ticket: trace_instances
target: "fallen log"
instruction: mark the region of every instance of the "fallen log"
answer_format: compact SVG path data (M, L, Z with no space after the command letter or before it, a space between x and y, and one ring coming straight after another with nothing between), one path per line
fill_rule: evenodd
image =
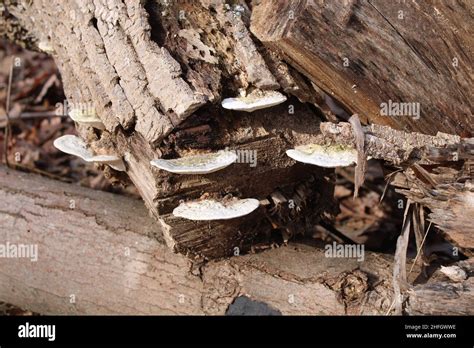
M37 261L33 262L28 258L14 258L0 257L0 300L43 314L225 314L230 304L242 296L265 304L279 313L304 315L385 314L390 307L392 299L391 277L392 257L367 251L363 262L348 258L328 258L322 248L306 243L291 243L287 246L252 254L236 256L226 260L195 264L185 257L169 250L163 240L162 229L148 214L141 202L135 199L89 189L7 169L0 167L0 246L37 245ZM472 276L458 286L454 297L446 279L415 287L408 299L413 298L412 311L421 314L428 314L440 309L433 303L433 292L424 289L429 286L443 296L443 314L474 314L472 298ZM424 302L426 297L432 305Z
M320 135L320 120L328 117L319 108L325 102L341 117L357 112L365 123L385 124L399 129L371 127L365 146L371 155L398 165L416 162L424 149L438 144L441 151L449 151L472 133L470 100L465 93L473 83L465 47L472 47L469 23L470 11L463 0L450 7L445 4L397 4L363 1L336 2L292 1L269 1L224 3L205 0L192 2L95 0L73 1L66 5L59 0L25 3L14 0L7 0L3 10L7 28L29 36L8 34L10 38L22 39L52 53L59 67L70 105L92 105L105 129L99 130L77 124L78 131L91 149L101 153L112 153L124 159L127 174L136 186L147 206L162 228L165 241L173 250L194 258L214 259L232 255L236 250L245 251L274 230L282 233L284 241L294 234L302 234L338 210L333 200L333 171L294 163L284 152L298 145L315 142ZM215 152L226 148L256 155L257 166L240 163L204 176L171 174L151 166L150 160L183 158L189 155ZM220 200L232 198L256 198L262 206L248 216L230 221L197 222L174 216L173 211L180 203L209 198ZM279 89L286 94L288 101L270 109L259 109L250 114L220 107L223 98L262 92L274 92ZM432 219L453 236L468 224L445 219L445 206L433 199L424 203L433 210ZM382 104L417 103L418 109L408 115L382 114ZM420 30L409 30L421 15L430 24L422 30L424 42L419 41ZM451 134L441 138L402 133L407 129L435 135L439 130ZM410 198L419 203L427 194L411 191ZM301 203L288 214L289 201ZM457 239L470 239L463 229ZM461 212L466 203L462 203L455 210ZM418 174L425 169L417 166Z
M205 2L149 2L145 7L143 2L89 0L85 1L34 3L24 6L16 1L7 1L6 6L9 17L5 19L33 36L38 46L49 47L59 67L69 104L73 106L92 105L105 128L102 132L78 124L78 131L94 151L115 154L124 159L127 173L140 193L150 211L162 225L167 243L172 249L192 257L217 258L233 254L235 247L244 250L274 229L263 208L244 218L231 221L197 222L174 217L171 212L183 201L193 201L205 196L220 200L227 197L254 198L272 205L271 195L276 191L288 191L288 201L299 186L313 183L313 191L302 201L311 203L323 198L324 206L313 204L311 210L301 207L300 217L291 223L302 226L318 221L322 213L333 213L331 182L323 178L330 172L316 168L304 170L285 155L286 150L311 138L318 130L320 119L314 109L293 99L273 109L257 110L250 114L224 109L219 105L222 99L257 90L274 90L280 88L303 101L313 101L312 88L299 74L270 52L264 51L247 30L249 10L247 6L212 5ZM171 174L150 166L150 160L181 158L194 154L214 152L226 148L236 152L253 154L256 163L244 162L205 176ZM58 28L52 32L48 28Z

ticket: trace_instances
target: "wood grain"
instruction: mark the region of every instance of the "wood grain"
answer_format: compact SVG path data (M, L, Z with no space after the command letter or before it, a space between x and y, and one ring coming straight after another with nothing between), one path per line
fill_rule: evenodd
M246 296L264 303L283 314L308 315L385 314L392 300L391 278L392 257L366 251L363 263L347 258L328 258L320 247L311 244L293 243L285 247L199 264L171 251L164 243L161 229L149 215L141 202L134 199L54 181L33 175L12 171L0 166L0 243L38 245L38 262L33 262L25 258L0 258L0 299L37 313L51 314L225 314L228 307L238 296ZM444 313L473 314L472 288L461 284L456 297L439 290L445 304ZM414 288L410 296L415 296L410 308L417 313L431 313L436 308L432 295L427 289L436 285L425 284Z
M358 114L366 122L388 125L395 128L435 135L438 131L469 136L473 134L472 117L473 104L470 96L473 84L472 48L474 44L474 32L471 23L473 19L472 1L447 2L431 1L382 1L370 0L338 1L314 1L310 0L282 1L262 0L252 10L251 31L264 44L282 54L290 64L311 80L327 94L339 101L347 109ZM418 120L409 116L389 117L380 115L381 103L388 103L390 99L396 102L415 102L420 104L421 116Z

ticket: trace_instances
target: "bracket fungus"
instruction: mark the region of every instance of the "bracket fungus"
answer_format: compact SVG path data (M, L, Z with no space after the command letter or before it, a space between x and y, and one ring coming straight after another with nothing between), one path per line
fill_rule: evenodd
M103 123L92 108L83 109L81 108L73 108L69 113L69 115L75 122L96 128L102 130L106 128Z
M242 96L234 98L228 98L224 99L221 103L222 107L226 109L233 110L251 112L257 110L274 106L284 102L288 99L286 96L276 91L268 91L256 90L245 96Z
M43 52L49 54L54 54L55 52L55 51L50 42L46 40L42 41L39 41L38 44L38 48Z
M249 214L258 208L260 203L259 200L250 198L246 199L241 199L233 198L222 202L214 200L205 200L185 202L181 204L173 210L173 215L179 217L191 220L201 221L224 220L241 217Z
M118 171L126 171L125 166L121 158L117 156L113 155L95 155L86 147L86 143L80 138L76 136L72 135L64 135L54 140L53 145L58 149L63 152L80 157L87 162L91 162L105 164Z
M286 154L293 159L299 162L330 168L349 166L357 163L357 151L353 148L341 145L326 145L310 144L308 145L299 146L294 149L288 150L287 149Z
M224 168L236 161L238 157L234 152L222 150L215 153L202 154L184 157L176 159L158 159L150 161L151 165L172 173L179 174L207 174L215 172Z

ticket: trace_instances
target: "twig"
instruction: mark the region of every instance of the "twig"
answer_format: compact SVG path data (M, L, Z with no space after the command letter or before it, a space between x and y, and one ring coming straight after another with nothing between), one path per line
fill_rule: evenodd
M54 74L52 75L51 75L43 86L39 94L35 99L35 103L40 103L43 99L52 85L56 83L57 83L58 79L56 75Z
M351 124L356 143L357 152L358 152L357 164L355 168L355 182L354 197L355 199L358 195L359 190L363 183L364 183L367 166L367 156L365 152L365 135L360 122L358 115L354 113L349 120L350 125Z
M60 114L59 116L55 110L51 110L49 111L28 112L23 112L18 115L19 116L14 116L10 115L10 121L12 121L18 119L42 118L58 117L62 117L61 116ZM0 121L4 120L0 117Z
M58 175L44 171L40 169L34 167L26 166L21 164L15 163L17 164L13 164L13 166L11 169L23 171L29 173L33 173L48 177L52 179L59 180L65 182L71 183L73 180L69 178Z
M397 169L397 170L387 175L386 178L387 181L383 191L381 197L379 201L379 204L381 204L385 196L387 190L390 183L393 179L395 174L399 172L403 171L403 169Z
M338 230L333 226L329 224L324 221L320 221L320 225L326 229L326 232L334 238L334 237L339 238L343 242L347 244L358 244Z
M432 223L431 221L425 233L422 241L418 249L416 256L412 265L409 271L409 274L411 274L414 267L420 254L427 236L428 233L431 227Z
M11 130L10 119L9 115L10 111L11 95L11 91L13 75L14 61L14 56L10 67L9 75L7 91L6 102L6 123L5 128L4 149L5 163L7 167L11 167L8 159L8 149L9 141Z

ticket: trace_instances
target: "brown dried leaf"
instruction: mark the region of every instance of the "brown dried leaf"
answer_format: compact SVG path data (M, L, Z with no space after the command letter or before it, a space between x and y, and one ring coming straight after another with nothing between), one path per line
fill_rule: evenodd
M358 158L357 165L355 169L355 181L354 198L358 196L359 189L362 185L365 179L365 175L367 168L367 157L365 153L365 136L358 115L354 113L349 120L350 125L351 124L353 132L356 142L356 148L358 152Z

